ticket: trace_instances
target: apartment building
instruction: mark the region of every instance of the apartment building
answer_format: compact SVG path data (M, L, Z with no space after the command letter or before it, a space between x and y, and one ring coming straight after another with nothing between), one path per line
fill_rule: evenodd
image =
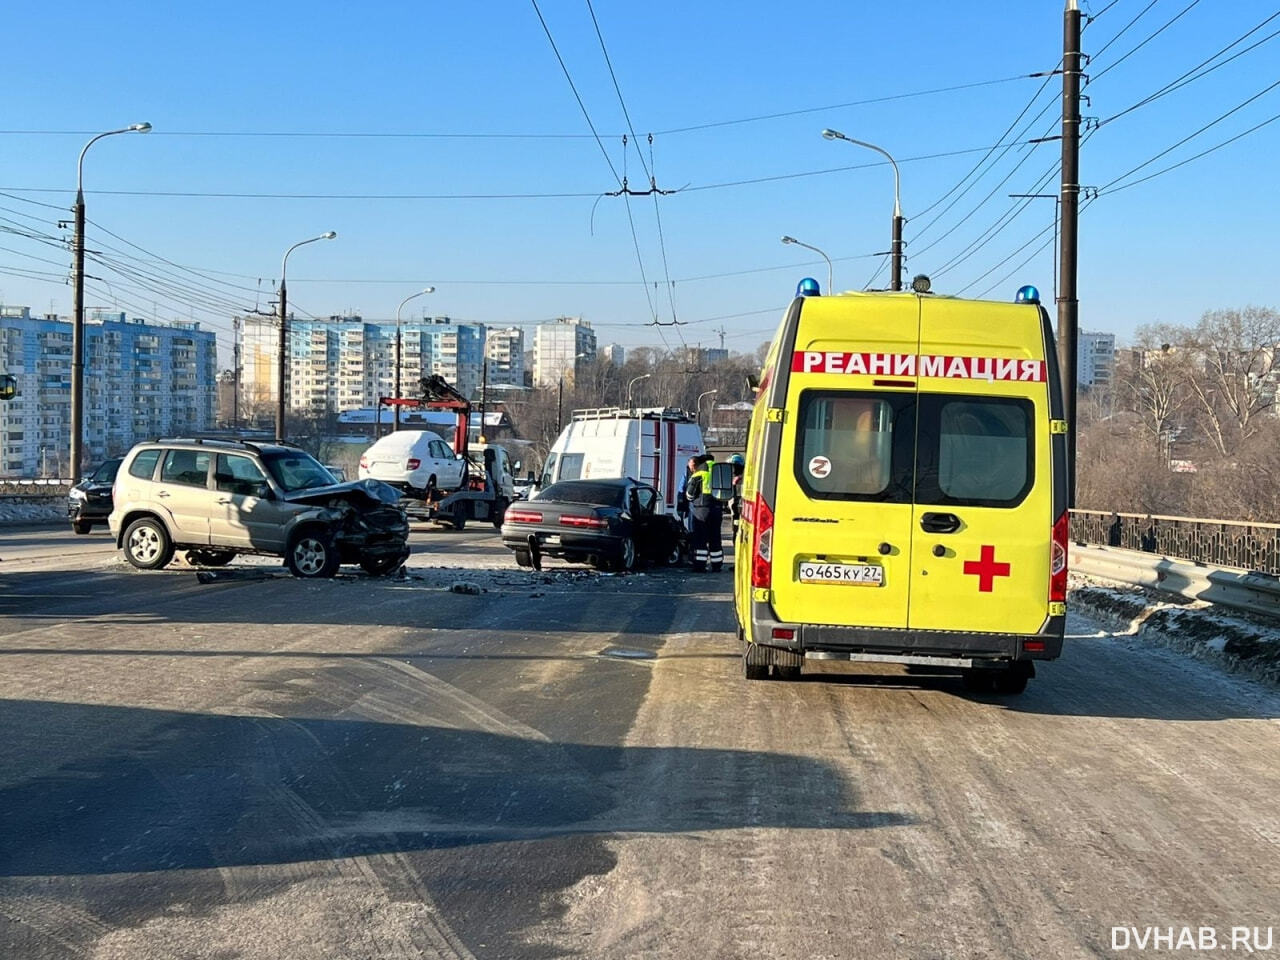
M1114 379L1116 359L1115 336L1110 333L1080 331L1078 336L1077 381L1081 386L1096 387L1106 390L1112 386Z
M215 333L193 322L154 323L107 311L90 311L85 319L84 436L84 464L87 468L109 457L121 455L140 439L161 435L195 434L212 428L215 422L217 345ZM29 307L0 307L0 369L18 378L18 397L0 404L0 477L65 476L69 466L72 321L52 315L33 316Z
M596 335L588 322L579 317L561 317L553 321L537 325L535 331L533 355L534 371L534 385L541 387L556 386L562 377L572 378L576 370L576 360L589 362L596 357Z
M310 415L374 407L379 397L395 395L397 325L390 321L369 321L359 316L334 316L322 319L289 319L287 357L289 383L288 408L296 414ZM486 327L482 324L457 321L447 316L403 321L400 325L400 394L414 396L420 378L437 373L468 396L480 387ZM272 317L252 316L240 318L243 408L246 416L261 421L275 415L278 354L278 320Z
M488 385L493 386L510 386L523 387L525 367L524 358L524 332L518 326L507 328L492 328L488 330L486 341L486 359L488 367Z

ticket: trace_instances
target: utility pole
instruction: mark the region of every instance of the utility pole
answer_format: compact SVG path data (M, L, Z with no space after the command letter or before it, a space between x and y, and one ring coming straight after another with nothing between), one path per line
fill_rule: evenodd
M240 318L236 316L233 320L233 411L232 423L233 429L238 428L239 424L239 402L241 386L241 353L240 330Z
M279 288L278 311L277 400L275 422L275 440L282 443L286 436L287 386L289 377L286 310L287 294L286 283L282 270L282 275Z
M70 455L71 477L73 483L80 483L83 464L83 400L84 378L84 314L85 204L82 190L78 189L74 207L73 272L73 336L71 364L71 385L70 408L71 430Z
M1060 279L1061 289L1057 299L1059 364L1063 390L1064 415L1067 422L1068 506L1075 506L1076 478L1078 320L1077 280L1078 202L1080 189L1079 164L1081 50L1082 16L1076 0L1066 0L1064 19L1061 182L1060 187L1061 224Z

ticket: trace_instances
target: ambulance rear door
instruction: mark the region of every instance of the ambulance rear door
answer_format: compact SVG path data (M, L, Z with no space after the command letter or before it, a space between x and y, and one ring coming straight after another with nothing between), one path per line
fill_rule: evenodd
M1053 521L1047 373L1038 309L1025 305L926 299L922 301L916 483L912 523L912 563L909 622L910 628L971 632L1036 633L1047 617L1050 552Z
M772 604L782 621L828 625L903 628L907 622L911 569L912 479L916 383L912 376L894 376L894 367L915 358L920 301L912 295L897 296L809 298L804 301L790 367L777 476L772 555Z

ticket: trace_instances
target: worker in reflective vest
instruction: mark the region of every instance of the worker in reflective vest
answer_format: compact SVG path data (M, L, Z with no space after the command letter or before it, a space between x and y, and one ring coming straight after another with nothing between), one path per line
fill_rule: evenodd
M711 455L705 454L697 458L696 467L686 483L684 495L689 504L691 519L691 529L692 569L697 572L705 571L709 562L712 571L720 571L723 565L723 554L721 540L722 510L720 501L713 495L711 487L711 464L714 459Z

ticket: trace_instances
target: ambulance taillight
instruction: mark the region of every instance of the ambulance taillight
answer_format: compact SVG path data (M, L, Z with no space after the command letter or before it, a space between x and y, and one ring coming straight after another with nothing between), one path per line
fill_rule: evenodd
M774 520L773 510L758 493L752 514L752 531L753 535L752 552L751 584L753 588L767 588L771 587L772 543Z
M1067 594L1068 566L1069 513L1065 510L1053 525L1050 564L1050 580L1049 603L1065 603Z

